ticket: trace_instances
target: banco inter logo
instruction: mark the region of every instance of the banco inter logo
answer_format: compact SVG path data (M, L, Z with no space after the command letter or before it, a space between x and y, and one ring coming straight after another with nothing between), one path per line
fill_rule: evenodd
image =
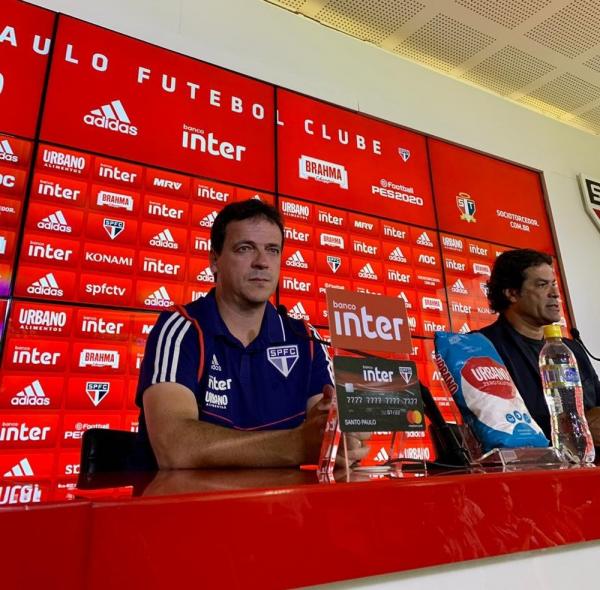
M18 162L18 156L14 154L14 152L8 140L7 139L0 141L0 161L4 161L16 163Z
M106 129L111 131L133 136L137 136L138 132L137 127L133 126L120 100L114 100L109 103L92 110L83 117L83 121L88 125Z

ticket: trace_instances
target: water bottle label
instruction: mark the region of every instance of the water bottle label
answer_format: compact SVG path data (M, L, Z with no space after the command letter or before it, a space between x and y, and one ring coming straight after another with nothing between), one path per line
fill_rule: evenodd
M547 364L540 367L544 386L550 388L557 388L565 385L568 386L576 387L580 386L580 376L577 368L567 364Z
M579 374L577 368L567 366L564 370L564 378L566 382L575 385L579 384L580 380Z

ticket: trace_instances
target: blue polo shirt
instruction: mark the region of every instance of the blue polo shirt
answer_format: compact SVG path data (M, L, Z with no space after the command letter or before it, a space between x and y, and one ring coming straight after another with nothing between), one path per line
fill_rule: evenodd
M162 312L149 336L141 369L135 403L141 408L143 392L153 384L173 382L183 385L193 392L198 406L200 420L225 427L243 430L293 429L304 421L307 401L311 396L321 393L325 384L332 384L331 369L326 349L308 338L313 328L300 320L282 317L271 304L267 302L260 331L257 337L246 347L231 334L218 311L213 289L208 295L171 312ZM140 414L140 438L148 441L143 410Z

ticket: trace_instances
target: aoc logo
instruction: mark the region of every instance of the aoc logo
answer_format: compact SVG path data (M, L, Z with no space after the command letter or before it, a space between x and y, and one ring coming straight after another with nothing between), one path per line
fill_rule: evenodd
M266 352L268 361L286 378L292 370L299 358L299 351L297 345L291 345L289 346L276 346L267 348Z
M94 126L112 131L121 133L126 135L137 136L138 132L137 127L133 126L120 100L114 100L109 103L95 109L84 115L83 120L87 125Z

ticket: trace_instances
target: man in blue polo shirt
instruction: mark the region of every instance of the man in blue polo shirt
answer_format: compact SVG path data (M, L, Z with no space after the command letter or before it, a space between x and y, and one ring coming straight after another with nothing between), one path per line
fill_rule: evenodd
M316 462L333 390L330 367L324 348L311 339L312 327L277 312L269 300L278 283L284 231L280 216L276 209L256 199L227 205L216 218L211 231L210 265L216 281L215 288L205 297L160 316L148 339L140 376L136 401L141 408L137 460L139 466L140 449L153 450L142 463L147 467L175 468L224 467L274 467ZM353 438L350 459L356 460L367 454L358 438Z

